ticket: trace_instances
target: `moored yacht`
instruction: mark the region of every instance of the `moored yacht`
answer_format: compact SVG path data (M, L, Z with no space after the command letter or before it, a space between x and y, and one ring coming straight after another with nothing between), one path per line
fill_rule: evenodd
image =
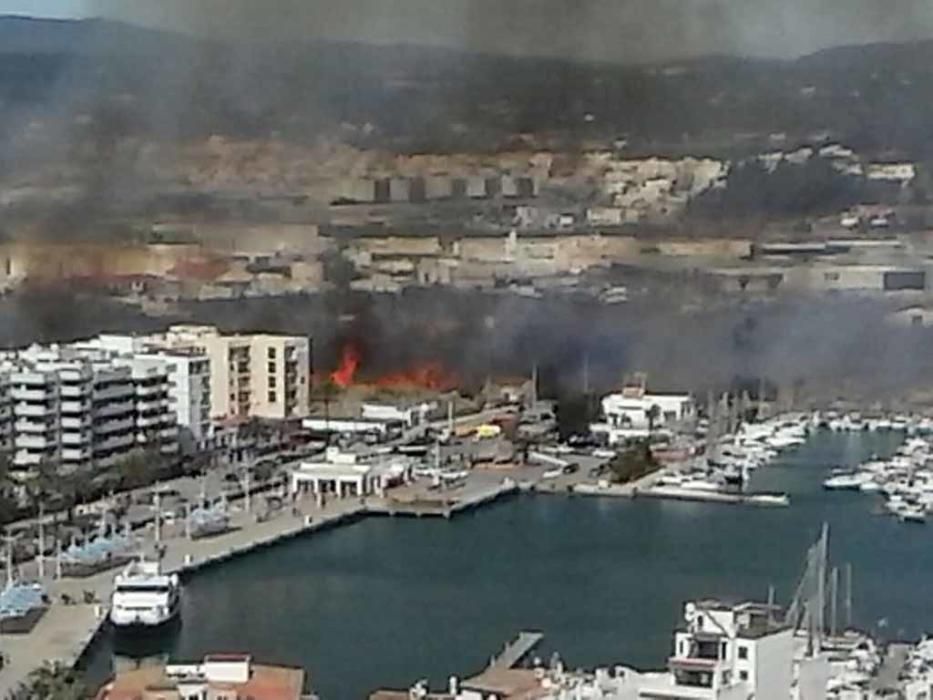
M163 575L158 563L141 560L130 564L122 573L116 576L111 601L110 620L113 625L119 628L155 628L168 622L179 616L181 587L178 575Z
M823 481L823 488L831 490L859 490L868 480L868 475L862 473L844 470L845 471L834 471L831 476Z

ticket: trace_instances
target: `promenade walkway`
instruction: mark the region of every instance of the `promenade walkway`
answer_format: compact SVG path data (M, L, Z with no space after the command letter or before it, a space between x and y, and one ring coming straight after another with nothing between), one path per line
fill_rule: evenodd
M111 570L83 579L53 579L55 563L47 562L44 583L52 600L51 608L28 635L7 635L0 637L0 650L6 657L7 663L0 672L0 698L5 697L28 677L30 672L46 662L57 662L69 665L76 663L96 633L105 616L113 580L119 570ZM162 544L166 547L162 567L169 572L181 572L289 537L322 528L365 511L365 505L358 499L333 500L322 507L310 500L298 501L294 514L289 507L264 522L256 522L255 514L235 510L231 519L232 530L218 536L196 540L186 539L182 526L164 527ZM154 528L150 526L136 534L142 538L142 551L150 555L155 552ZM92 593L97 602L93 604L65 604L60 601L63 593L78 601L82 601L86 591ZM20 567L24 579L38 580L38 571L34 563Z

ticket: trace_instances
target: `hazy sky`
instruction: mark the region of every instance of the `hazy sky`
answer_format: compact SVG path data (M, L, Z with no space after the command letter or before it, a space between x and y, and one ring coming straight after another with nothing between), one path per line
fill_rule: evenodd
M834 45L933 37L933 1L929 0L0 0L0 10L41 14L103 16L200 33L241 35L259 38L289 37L322 38L388 43L424 43L497 52L547 54L612 60L669 58L675 56L714 53L779 56L792 56Z

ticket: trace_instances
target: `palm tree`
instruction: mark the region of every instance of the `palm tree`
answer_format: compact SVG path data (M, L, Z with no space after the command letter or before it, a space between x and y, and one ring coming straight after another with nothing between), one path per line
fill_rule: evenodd
M659 405L653 404L647 411L646 415L648 422L648 429L649 435L653 433L658 420L661 416L661 409Z

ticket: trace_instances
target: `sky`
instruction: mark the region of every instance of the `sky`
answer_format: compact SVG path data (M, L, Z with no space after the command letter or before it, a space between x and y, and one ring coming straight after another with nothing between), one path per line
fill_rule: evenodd
M837 45L933 37L933 2L929 0L0 0L0 12L59 16L99 16L194 33L267 39L288 38L351 40L367 42L428 44L519 55L538 54L611 61L654 60L713 53L790 57Z
M0 14L18 14L30 16L41 16L63 18L82 17L88 12L87 3L83 0L0 0Z

